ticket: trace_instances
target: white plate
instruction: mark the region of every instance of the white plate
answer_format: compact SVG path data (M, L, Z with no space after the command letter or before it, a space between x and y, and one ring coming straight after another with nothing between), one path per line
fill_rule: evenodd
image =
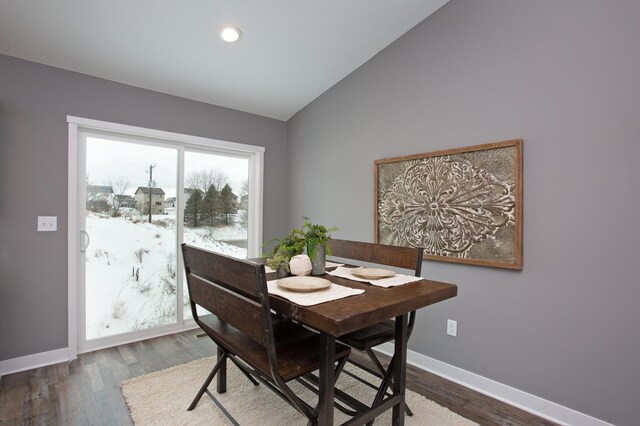
M352 275L363 278L373 280L392 277L397 274L393 271L384 269L372 268L357 268L350 271Z
M310 292L325 289L331 286L331 281L323 278L304 276L295 276L293 277L289 277L277 280L277 285L282 288L290 291L305 292Z

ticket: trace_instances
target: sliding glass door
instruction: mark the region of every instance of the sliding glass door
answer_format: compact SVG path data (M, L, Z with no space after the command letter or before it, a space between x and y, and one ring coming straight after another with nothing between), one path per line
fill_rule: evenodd
M254 216L261 213L261 197L255 197L261 190L261 166L262 156L213 144L195 144L80 128L78 132L77 224L77 237L77 319L78 353L176 331L193 324L179 246L183 242L239 258L258 255L260 246L259 219Z

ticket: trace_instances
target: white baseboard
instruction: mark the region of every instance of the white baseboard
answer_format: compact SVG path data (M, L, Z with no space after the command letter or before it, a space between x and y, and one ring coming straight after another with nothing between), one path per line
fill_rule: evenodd
M70 352L69 347L55 350L2 361L0 361L0 377L10 374L50 365L69 361L76 358L77 354ZM90 344L89 346L82 349L79 353L84 353L128 343L144 340L184 331L188 331L199 327L193 320L189 320L183 326L171 326L135 334L128 336L116 336L118 340L108 338L104 339L98 339Z
M410 350L407 354L407 363L479 392L544 418L562 425L603 426L614 426L606 422L569 408L484 377ZM389 355L393 354L393 343L386 343L375 348L385 354Z
M63 362L67 362L69 359L69 353L68 348L64 348L46 352L0 361L0 377L10 374L50 365Z

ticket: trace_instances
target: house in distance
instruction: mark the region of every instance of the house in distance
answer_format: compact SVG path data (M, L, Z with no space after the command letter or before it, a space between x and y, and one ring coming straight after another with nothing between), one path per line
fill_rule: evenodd
M150 199L149 195L151 189L151 214L164 214L164 200L165 192L160 188L152 188L139 186L135 192L135 198L137 207L142 214L149 214L149 205Z

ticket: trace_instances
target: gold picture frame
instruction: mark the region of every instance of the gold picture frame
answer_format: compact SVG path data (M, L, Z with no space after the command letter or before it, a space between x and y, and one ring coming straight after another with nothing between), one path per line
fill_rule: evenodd
M377 243L401 246L425 247L425 259L522 270L522 139L505 141L374 161L375 201L374 211L375 239Z

